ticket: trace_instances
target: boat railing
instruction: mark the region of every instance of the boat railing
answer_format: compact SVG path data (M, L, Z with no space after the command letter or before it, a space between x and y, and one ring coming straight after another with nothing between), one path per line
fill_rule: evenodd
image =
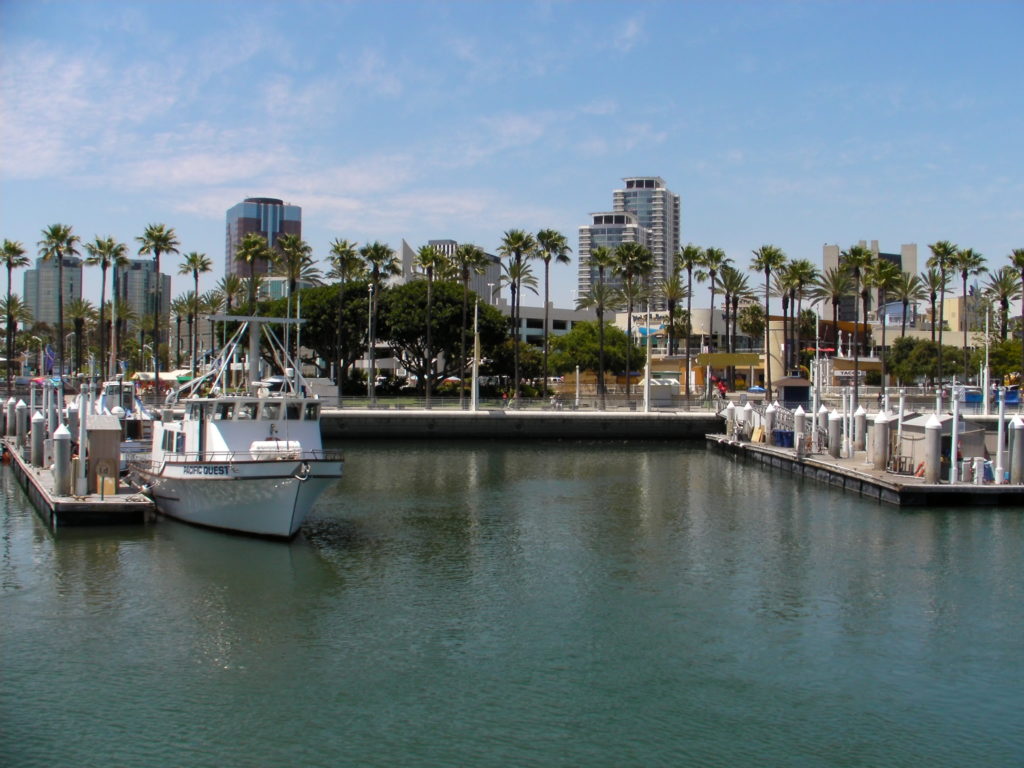
M156 467L161 464L196 463L212 463L294 461L340 461L344 459L343 451L336 449L319 449L292 451L283 449L278 452L270 452L263 454L247 451L188 452L178 453L164 453L162 462L155 461L150 454L138 454L132 457L132 463L142 466Z

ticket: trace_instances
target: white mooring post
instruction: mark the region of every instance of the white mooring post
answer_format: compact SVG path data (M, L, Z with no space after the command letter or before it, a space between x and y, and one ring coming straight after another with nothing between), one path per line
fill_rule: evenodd
M16 405L16 415L15 419L16 423L16 444L19 449L25 449L28 433L28 406L23 400L19 400Z
M726 418L726 432L727 438L731 439L734 437L736 413L736 409L734 404L731 400L724 409Z
M940 483L941 465L941 422L936 414L932 414L926 423L925 428L925 472L924 479L926 483L935 484Z
M77 475L75 481L75 494L79 496L86 496L88 492L87 471L87 458L86 451L88 418L87 395L83 393L79 397L80 403L79 414L80 412L78 440L79 445Z
M884 470L887 466L889 442L889 420L884 412L880 412L874 417L873 444L873 468L877 470Z
M32 466L39 467L43 467L44 455L45 425L46 420L41 411L36 411L31 420L30 443L30 462Z
M71 434L65 425L60 425L54 433L53 437L54 445L54 462L53 475L55 496L69 496L71 492Z
M765 441L767 445L774 445L775 417L777 409L774 404L770 404L764 411L764 421Z
M1010 457L1010 484L1021 484L1024 480L1024 422L1018 414L1010 423L1011 442Z
M6 402L6 437L15 437L17 433L16 414L16 408L17 402L12 395Z
M854 414L854 451L866 451L866 437L867 413L863 406L858 405Z
M828 452L831 457L835 458L839 458L842 441L843 423L843 417L834 409L829 415L827 428L828 432Z
M958 427L959 415L959 398L955 397L951 397L952 405L952 412L951 435L949 482L954 485L958 480L958 449L959 431Z
M998 410L996 462L994 474L994 481L996 485L1005 483L1005 387L998 387Z
M742 410L743 422L743 434L748 441L751 437L753 432L753 408L749 400L744 406Z

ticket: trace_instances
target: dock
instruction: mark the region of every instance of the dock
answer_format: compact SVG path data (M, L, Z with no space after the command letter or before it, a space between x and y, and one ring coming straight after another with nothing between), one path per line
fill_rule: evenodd
M879 502L901 507L952 506L1024 506L1024 485L956 483L925 483L923 477L875 469L860 451L849 458L834 458L827 453L811 453L798 458L795 449L733 439L723 434L708 434L704 437L709 448L761 466L811 480Z
M103 495L93 493L83 496L56 496L54 492L54 479L50 469L31 466L21 455L12 438L4 438L3 442L10 457L10 466L19 484L26 493L44 521L51 527L111 524L135 524L143 522L155 513L155 505L151 500L127 487L121 487L116 495Z

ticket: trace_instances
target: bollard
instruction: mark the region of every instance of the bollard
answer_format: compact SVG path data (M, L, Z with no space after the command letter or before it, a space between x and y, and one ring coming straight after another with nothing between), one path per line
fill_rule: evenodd
M994 480L995 484L1000 485L1005 482L1005 446L1006 442L1005 435L1005 387L999 387L998 394L998 414L996 463L994 469Z
M765 441L767 445L775 445L774 437L775 427L775 417L777 409L774 404L770 404L764 411L764 425Z
M856 451L866 451L866 437L867 413L863 406L858 406L854 414L854 444L853 449Z
M834 410L829 414L827 427L828 433L828 452L831 457L839 459L842 440L842 416Z
M79 395L80 405L80 420L78 438L78 473L75 480L75 494L79 496L86 496L88 492L87 463L87 444L89 413L87 395L83 393Z
M955 397L951 398L952 410L951 435L951 444L949 462L950 462L949 479L950 483L957 483L959 444L959 399Z
M22 448L26 447L28 428L28 406L23 400L19 400L16 406L16 444L18 448Z
M52 437L60 423L59 419L58 400L58 390L54 387L48 387L49 393L49 397L47 411L47 416L48 434Z
M71 434L65 425L60 425L55 432L53 437L54 445L54 464L53 468L54 492L56 496L69 496L71 492Z
M68 407L66 421L70 432L74 435L78 433L79 415L79 409L76 398Z
M940 482L941 466L941 423L936 414L931 414L925 426L925 473L924 478L926 483L936 484Z
M806 446L804 439L804 432L807 427L807 415L804 411L803 406L797 406L797 410L793 412L793 446L796 451L798 457L802 457L807 452L804 450Z
M885 470L887 466L888 458L890 428L889 427L889 420L883 412L879 412L874 419L873 440L873 467L877 470Z
M726 434L730 439L733 437L735 429L735 424L736 410L734 404L730 401L724 410L725 410L726 420Z
M943 409L943 393L941 387L935 391L936 399L935 414L941 414Z
M1010 423L1011 446L1010 451L1010 484L1018 484L1024 483L1024 422L1018 414Z
M970 458L965 458L960 460L960 473L959 478L962 483L972 483L972 469L973 463Z
M44 462L45 417L40 411L36 411L31 420L30 447L30 465L37 467L42 467Z
M743 434L746 439L749 440L753 431L753 408L749 400L744 406L742 410L743 422Z
M16 406L17 402L12 395L6 402L6 437L15 437L17 433L16 412Z
M974 457L974 482L977 486L983 484L984 480L984 467L986 462L984 457Z

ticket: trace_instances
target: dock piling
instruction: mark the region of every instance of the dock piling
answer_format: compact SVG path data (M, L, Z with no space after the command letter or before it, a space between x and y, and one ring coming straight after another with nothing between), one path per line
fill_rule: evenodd
M835 458L839 458L842 441L842 426L843 418L837 411L833 410L828 417L828 452L831 457Z
M884 411L880 411L875 417L874 421L873 438L873 467L877 470L882 470L886 469L888 458L888 453L890 437L890 429L889 420Z
M931 414L925 426L925 482L935 484L940 481L941 469L941 423L938 418L937 414Z
M53 468L54 490L56 496L71 496L71 434L65 425L60 425L56 430L53 437L54 447L54 464Z
M853 451L866 451L866 445L867 412L862 405L858 405L854 413L854 440Z
M36 411L31 420L30 443L30 464L35 467L42 467L44 462L45 418L41 411Z
M17 402L13 396L10 396L6 402L6 426L5 435L8 437L15 437L17 433L16 416L16 406Z
M1021 484L1024 480L1024 422L1018 414L1013 419L1010 424L1011 439L1010 460L1010 484Z

